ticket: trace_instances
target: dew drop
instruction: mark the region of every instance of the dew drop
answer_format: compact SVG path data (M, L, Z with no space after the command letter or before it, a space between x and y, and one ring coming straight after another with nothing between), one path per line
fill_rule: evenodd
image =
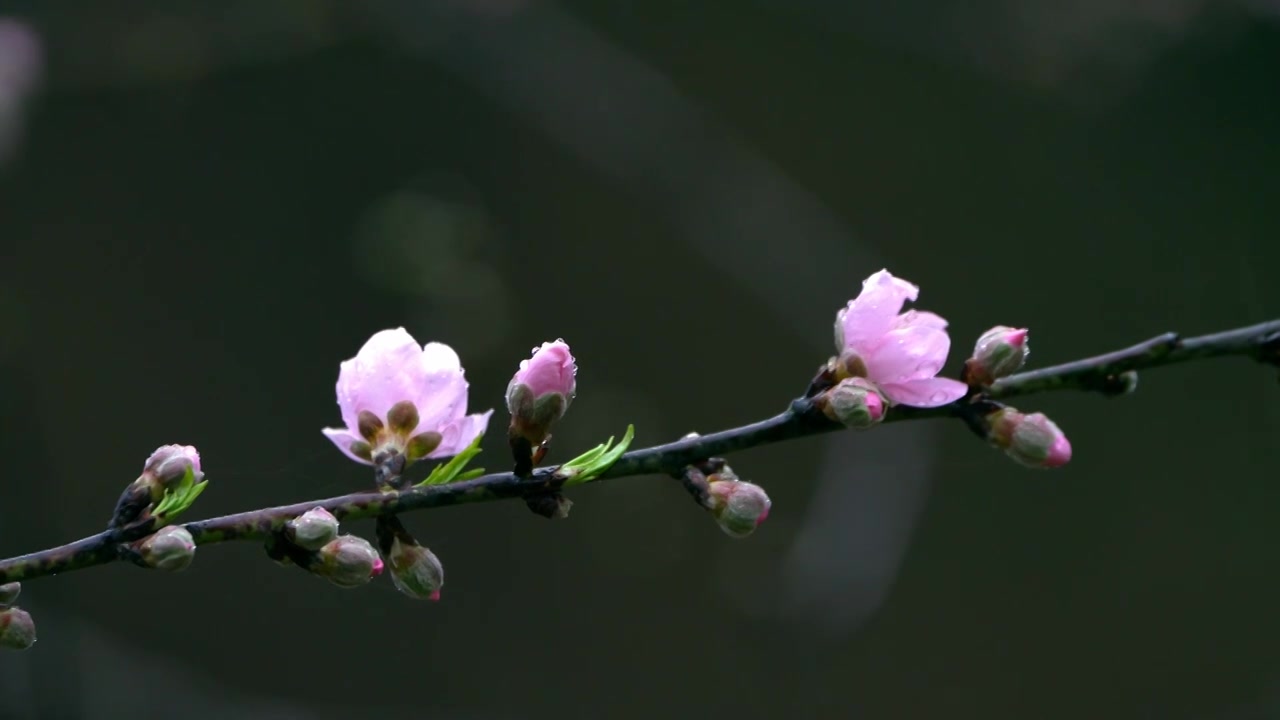
M947 393L939 391L932 394L929 401L936 403L941 403L945 401L947 397Z

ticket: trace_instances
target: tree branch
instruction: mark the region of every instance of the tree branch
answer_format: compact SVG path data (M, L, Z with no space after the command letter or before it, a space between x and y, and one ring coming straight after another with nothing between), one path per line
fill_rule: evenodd
M1280 367L1280 320L1183 340L1171 332L1122 350L1003 378L988 388L976 388L969 398L938 408L893 407L884 421L897 421L949 416L967 419L975 405L1044 392L1073 389L1115 394L1127 384L1117 379L1123 373L1213 357L1240 355ZM288 521L315 507L324 507L341 520L361 519L465 503L516 498L560 490L564 481L554 477L555 467L537 469L524 478L512 473L497 473L459 482L391 492L357 493L190 522L183 524L198 546L236 540L264 541ZM814 409L812 399L800 398L782 413L760 422L626 453L597 480L654 474L681 476L685 467L714 456L842 429ZM61 546L0 561L0 583L24 580L110 563L122 558L118 546L144 538L158 529L152 517L132 524L116 528Z

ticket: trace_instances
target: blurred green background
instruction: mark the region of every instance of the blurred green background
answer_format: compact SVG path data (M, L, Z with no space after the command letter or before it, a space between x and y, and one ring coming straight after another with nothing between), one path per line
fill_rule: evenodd
M340 421L332 392L339 365L374 331L392 326L453 345L468 371L473 411L500 406L507 379L535 343L563 336L579 358L579 398L557 432L552 462L636 423L637 447L752 421L782 410L829 354L833 313L881 266L922 285L921 305L951 320L954 374L975 336L994 323L1030 326L1035 365L1101 352L1171 329L1194 334L1276 318L1280 181L1280 6L1263 2L900 3L463 0L5 2L0 11L0 385L3 458L0 554L13 555L95 533L154 446L195 443L213 484L192 513L196 517L355 491L372 480L318 432ZM770 521L749 540L731 541L669 479L640 477L581 489L569 521L548 523L515 502L451 508L406 518L448 568L443 602L413 603L384 582L350 592L269 563L261 548L241 543L202 550L190 571L170 577L116 565L26 584L22 600L40 626L35 650L0 656L2 718L341 718L368 715L444 718L1280 718L1279 414L1275 371L1234 359L1152 371L1133 397L1043 396L1020 405L1049 413L1071 436L1077 458L1062 472L1027 472L950 423L912 423L761 448L731 459L775 499ZM491 432L484 465L505 466L501 433Z

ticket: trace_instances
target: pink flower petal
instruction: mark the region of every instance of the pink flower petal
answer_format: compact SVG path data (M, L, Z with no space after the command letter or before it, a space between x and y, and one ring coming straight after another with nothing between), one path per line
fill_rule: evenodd
M939 315L931 312L912 309L896 317L892 324L891 330L912 327L930 327L938 329L945 329L948 325L947 321Z
M521 362L520 367L513 379L514 383L523 384L530 388L535 398L548 393L559 393L571 400L576 388L576 366L568 345L562 339L551 343L545 343L536 350L532 358Z
M934 377L912 380L900 383L881 384L881 388L889 399L896 404L918 407L935 407L947 404L963 397L968 391L968 387L963 383L951 379Z
M447 425L441 429L442 440L439 446L426 457L435 458L452 456L457 454L468 446L479 435L486 431L493 409L484 412L463 417Z
M949 351L950 339L946 332L935 327L919 325L888 332L869 352L865 352L862 357L866 365L869 379L879 384L896 383L935 376L945 363Z
M438 431L440 426L459 419L466 413L468 385L457 354L450 346L432 341L423 347L414 376L413 394L409 397L418 408L420 421L416 432Z
M399 399L387 401L387 396L400 393L386 386L402 386L407 384L402 376L403 370L421 356L421 350L415 339L403 328L376 332L362 347L355 357L341 363L336 391L343 421L351 429L357 428L357 415L362 410L368 410L381 417Z
M359 463L367 465L373 465L370 461L366 460L355 455L350 451L350 447L353 442L360 441L363 439L344 429L324 428L321 432L329 439L349 458Z
M885 269L873 274L864 281L861 293L837 314L836 332L839 350L850 348L861 354L862 349L890 330L905 301L915 300L918 295L918 288L909 282L895 277Z

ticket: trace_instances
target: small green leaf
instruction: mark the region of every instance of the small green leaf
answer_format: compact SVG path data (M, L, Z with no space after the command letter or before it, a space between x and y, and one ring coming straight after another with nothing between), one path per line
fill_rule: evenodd
M556 471L554 475L565 480L564 486L571 486L585 483L595 479L605 472L626 452L634 437L634 426L629 424L626 433L617 446L613 446L613 438L561 466Z
M152 515L164 523L168 523L191 506L194 502L206 488L208 481L195 482L193 469L188 467L183 477L173 487L166 490L161 500L152 511Z
M478 473L474 470L463 474L463 470L469 461L481 452L480 443L484 433L481 433L463 450L448 461L434 468L427 478L414 487L419 487L444 484L477 476L483 473L482 468Z
M459 482L476 478L485 474L485 468L473 468L475 469L468 470L456 476L453 482Z

